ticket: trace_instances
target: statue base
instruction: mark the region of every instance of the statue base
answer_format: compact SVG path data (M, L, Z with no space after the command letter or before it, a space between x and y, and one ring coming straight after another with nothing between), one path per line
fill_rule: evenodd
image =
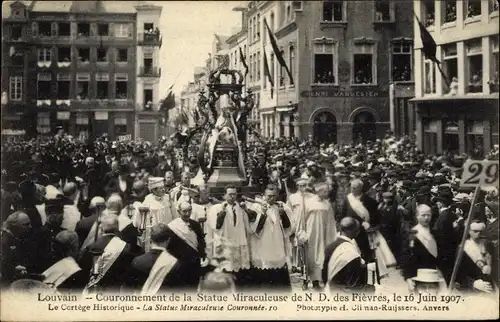
M252 187L247 185L247 179L239 175L237 168L233 167L220 167L222 168L217 167L206 183L208 185L210 192L210 196L214 197L221 200L225 192L224 189L227 186L235 186L240 192L240 194L249 197L253 197L261 192L256 189L256 187ZM200 169L195 177L191 181L192 185L197 185L204 184L204 175Z

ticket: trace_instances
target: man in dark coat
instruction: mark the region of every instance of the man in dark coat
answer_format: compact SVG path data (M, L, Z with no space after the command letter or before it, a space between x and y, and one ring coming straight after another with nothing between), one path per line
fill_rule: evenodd
M131 246L118 237L119 231L118 218L114 215L106 215L101 220L101 224L103 235L87 247L84 252L79 264L82 269L90 274L92 271L92 276L86 288L88 290L97 290L102 292L109 291L115 291L120 288L124 280L125 274L132 261L134 256L131 251ZM101 263L96 271L94 265L95 260Z
M380 216L377 203L374 199L363 193L364 183L359 179L351 181L351 192L347 195L342 214L340 219L347 217L351 217L359 221L361 227L358 235L355 239L361 251L362 258L369 262L373 261L375 256L374 252L371 248L368 238L367 230L376 228L380 223Z
M397 210L397 205L394 201L394 196L392 192L385 192L381 195L383 200L380 204L378 209L381 216L380 223L380 231L384 238L386 239L387 243L393 254L400 255L400 246L401 240L400 235L401 219Z
M121 196L124 203L126 203L131 193L133 183L133 179L130 175L130 168L126 165L122 164L119 168L118 176L111 178L104 189L107 197L113 193L117 193Z
M354 240L359 233L361 227L358 221L350 217L345 217L340 222L340 234L333 243L329 244L325 250L325 258L322 271L322 277L324 284L328 286L331 291L339 292L375 292L374 286L368 284L368 270L375 271L375 263L370 263L367 265L355 245Z
M98 217L106 207L104 198L100 197L94 197L90 202L89 206L90 216L82 218L77 224L75 230L78 236L80 246L82 245L84 240L86 239Z
M167 163L167 160L163 151L158 152L158 156L159 164L155 167L153 172L153 176L158 177L164 177L166 172L168 171L172 171L172 167Z

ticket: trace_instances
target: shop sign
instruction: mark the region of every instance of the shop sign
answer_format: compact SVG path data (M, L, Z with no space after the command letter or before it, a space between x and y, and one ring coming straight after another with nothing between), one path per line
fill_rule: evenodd
M387 91L371 90L356 90L334 89L329 90L320 90L302 91L301 94L302 97L319 98L323 97L327 98L342 97L372 97L370 98L379 97L388 97L389 93Z

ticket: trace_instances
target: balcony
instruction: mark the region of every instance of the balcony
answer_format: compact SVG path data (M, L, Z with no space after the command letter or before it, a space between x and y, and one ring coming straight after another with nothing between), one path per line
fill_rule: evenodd
M139 36L138 41L139 45L148 45L159 46L161 49L162 42L162 38L159 32L153 32L151 33L147 32L145 33L140 33Z
M155 67L148 67L142 66L140 69L138 77L152 77L156 78L161 76L161 68Z

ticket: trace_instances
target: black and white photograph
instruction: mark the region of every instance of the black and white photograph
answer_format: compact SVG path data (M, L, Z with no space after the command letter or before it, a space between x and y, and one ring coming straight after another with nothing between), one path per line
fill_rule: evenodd
M2 1L0 320L9 321L281 320L390 319L499 319L499 225L499 0L161 1L12 1Z

